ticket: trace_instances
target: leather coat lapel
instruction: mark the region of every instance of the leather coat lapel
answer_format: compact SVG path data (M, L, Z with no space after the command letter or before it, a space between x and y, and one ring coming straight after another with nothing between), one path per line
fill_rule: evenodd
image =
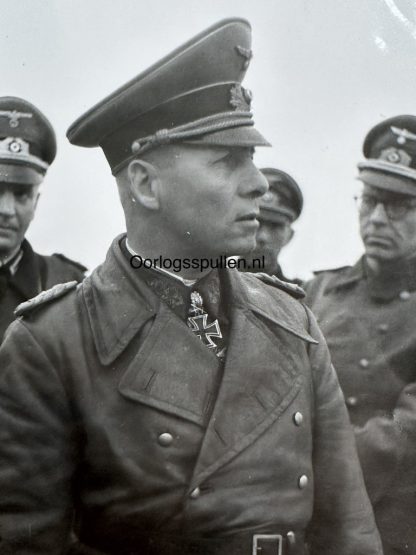
M119 387L120 393L127 398L186 419L201 425L205 425L213 403L219 366L219 359L202 344L200 340L154 293L142 280L137 278L119 249L120 236L114 242L103 265L84 281L82 285L91 328L99 359L103 365L116 364L125 365ZM141 331L141 339L135 345L130 360L116 360L127 348L132 340Z
M231 332L223 378L190 485L190 491L207 477L229 461L255 441L279 416L288 406L298 393L302 383L302 377L296 359L297 353L288 347L292 334L310 343L317 343L306 331L303 324L293 319L294 315L289 309L287 301L280 304L274 302L271 296L256 278L249 296L247 294L251 288L246 285L239 274L230 272L232 297ZM264 318L270 321L271 328L265 323ZM272 331L273 324L277 326L277 330ZM289 312L293 321L288 320Z
M162 411L182 417L201 426L205 426L212 407L220 364L218 359L189 329L169 308L162 304L149 333L125 372L119 384L119 390L122 395Z
M159 309L160 302L156 295L140 280L135 278L134 272L120 250L119 242L123 236L119 236L114 240L103 265L99 266L89 277L84 280L82 287L95 344L100 362L104 365L109 365L122 353L132 339L147 322L154 317Z

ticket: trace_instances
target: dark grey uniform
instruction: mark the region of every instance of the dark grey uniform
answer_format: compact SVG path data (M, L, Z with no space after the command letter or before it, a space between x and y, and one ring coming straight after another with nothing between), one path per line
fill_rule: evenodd
M80 264L71 260L60 254L54 254L50 256L43 256L35 253L29 243L25 240L22 245L21 254L15 269L12 264L13 272L8 268L0 272L0 343L6 329L14 318L14 311L19 304L37 295L43 290L47 289L59 283L75 280L79 282L83 279L86 268Z

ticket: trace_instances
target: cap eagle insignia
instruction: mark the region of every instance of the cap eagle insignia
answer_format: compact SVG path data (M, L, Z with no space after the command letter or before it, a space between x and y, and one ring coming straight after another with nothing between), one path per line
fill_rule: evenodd
M6 110L0 110L0 117L8 117L9 119L9 126L13 128L15 128L19 126L19 120L22 118L33 118L33 113L19 112L15 110L10 111Z
M252 94L250 90L243 87L237 83L231 88L230 93L230 99L229 103L235 110L240 111L245 111L249 112L251 108Z

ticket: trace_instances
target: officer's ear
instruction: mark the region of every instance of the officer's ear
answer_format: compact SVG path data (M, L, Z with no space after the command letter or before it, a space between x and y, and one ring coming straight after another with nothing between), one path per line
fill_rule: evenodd
M34 198L34 211L36 210L40 196L40 185L36 186L35 187L33 192Z
M158 210L160 205L159 198L159 194L160 182L157 168L150 163L140 159L136 159L131 161L128 167L128 176L129 180L130 196L133 202L139 203L146 208L153 210Z
M289 225L287 227L286 235L283 246L286 246L292 239L295 233L294 229Z

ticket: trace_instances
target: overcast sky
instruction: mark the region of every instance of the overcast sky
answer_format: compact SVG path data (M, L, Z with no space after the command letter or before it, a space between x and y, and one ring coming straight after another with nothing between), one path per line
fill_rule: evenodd
M253 104L256 126L274 146L257 150L255 161L260 166L274 166L290 172L298 181L305 195L304 212L296 225L296 236L282 258L287 275L306 277L312 270L339 266L354 262L361 252L353 196L358 190L356 164L361 158L362 141L369 128L384 118L405 113L416 114L416 0L211 0L207 2L185 0L0 0L0 95L21 96L38 106L52 122L57 132L58 155L46 178L36 219L29 230L29 238L37 251L45 254L61 252L92 267L101 262L113 237L124 229L124 222L112 176L101 150L70 146L65 137L66 129L84 111L189 38L222 18L236 16L247 18L252 23L254 56L244 83L254 94Z

